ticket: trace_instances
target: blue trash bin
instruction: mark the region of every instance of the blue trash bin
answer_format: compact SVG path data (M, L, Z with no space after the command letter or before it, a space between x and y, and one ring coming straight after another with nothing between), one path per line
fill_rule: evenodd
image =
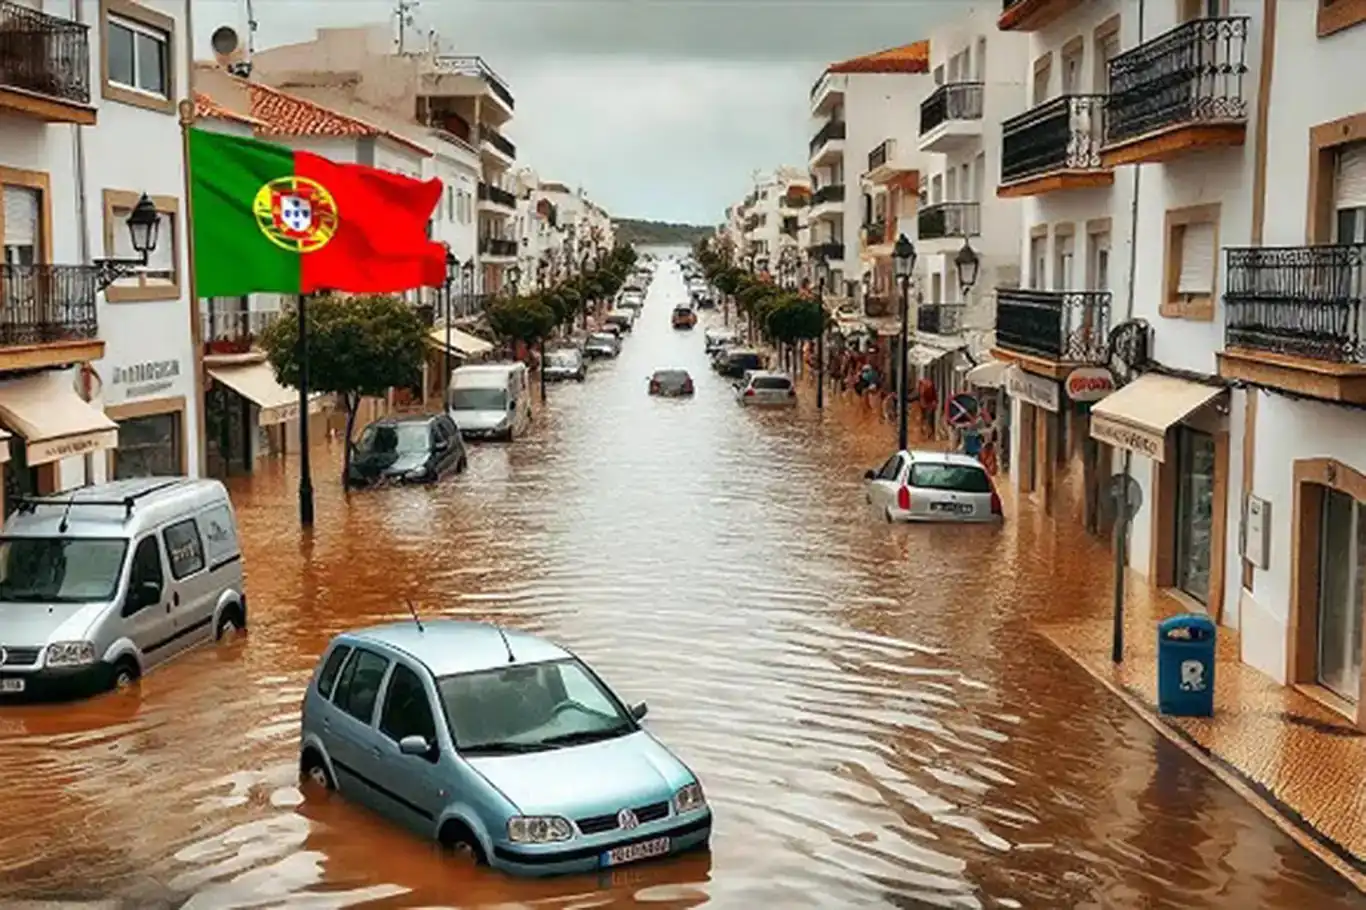
M1166 619L1158 625L1158 710L1162 715L1187 717L1208 717L1213 716L1215 675L1216 624L1208 617L1200 614L1183 614Z

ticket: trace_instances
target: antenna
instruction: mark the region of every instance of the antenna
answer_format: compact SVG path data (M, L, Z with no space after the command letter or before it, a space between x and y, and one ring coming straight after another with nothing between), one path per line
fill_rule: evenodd
M252 0L245 0L247 19L248 32L247 49L248 61L254 53L254 38L258 27L258 23L254 16L253 4Z
M495 628L498 632L506 650L509 664L515 663L516 659L511 647L508 639L502 627L495 624Z
M394 10L394 14L397 19L398 30L397 41L397 53L401 55L406 52L405 41L407 28L416 24L412 11L419 6L419 0L397 0Z
M425 633L425 628L422 623L412 601L405 596L404 600L420 633Z
M65 533L69 525L69 517L75 498L74 493L67 501L59 525L59 533Z

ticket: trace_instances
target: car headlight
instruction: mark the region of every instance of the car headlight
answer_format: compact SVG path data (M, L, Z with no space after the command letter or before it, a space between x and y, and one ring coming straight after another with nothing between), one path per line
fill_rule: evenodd
M88 641L67 641L53 643L48 646L46 652L46 666L53 667L79 666L96 662L94 644Z
M405 476L407 480L424 480L428 478L429 474L428 468L413 469L408 471Z
M676 814L682 814L704 808L707 804L701 784L695 781L677 791L673 798L674 807Z
M513 843L535 844L550 843L569 840L573 837L573 828L566 818L554 816L538 816L528 817L516 816L509 819L507 826L508 838Z

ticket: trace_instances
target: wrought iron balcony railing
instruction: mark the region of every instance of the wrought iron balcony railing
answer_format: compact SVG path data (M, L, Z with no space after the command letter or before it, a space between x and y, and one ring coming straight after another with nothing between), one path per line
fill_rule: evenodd
M831 120L824 125L813 138L809 145L809 152L813 155L828 142L846 139L846 123L842 120Z
M922 208L918 214L918 234L921 239L928 240L958 237L980 236L980 204L975 202L942 202Z
M1323 361L1348 364L1366 364L1366 348L1362 336L1363 297L1366 291L1366 245L1324 245L1326 246L1234 248L1226 249L1225 345Z
M98 337L96 298L99 286L99 271L95 266L73 265L5 265L0 265L0 346L38 345L55 342L94 339Z
M782 233L795 238L799 229L798 219L793 217L784 218L780 229Z
M439 72L475 76L483 79L493 93L511 109L515 109L515 102L512 94L503 79L480 57L475 55L441 55L434 58L435 69Z
M242 309L238 300L229 302L210 299L201 314L202 338L207 353L228 354L249 352L263 331L281 317L281 310L256 310Z
M868 155L868 171L874 170L886 164L889 160L891 156L891 148L894 141L889 139L884 141L874 148Z
M919 135L924 135L949 120L978 120L983 116L983 84L976 82L957 82L941 85L921 104Z
M514 144L503 136L497 130L486 127L481 130L481 138L485 141L508 157L516 159L516 148Z
M516 256L518 252L517 240L489 237L480 238L480 252L487 255L500 256Z
M877 245L886 241L887 222L885 218L871 221L864 225L865 241L867 245Z
M478 186L478 199L488 201L494 204L515 209L517 200L515 194L495 185L480 182Z
M1108 61L1110 92L1106 105L1104 144L1111 145L1171 127L1189 124L1245 123L1247 116L1247 105L1242 86L1248 70L1245 60L1249 17L1199 18L1185 23Z
M1001 181L1007 183L1054 172L1096 170L1101 167L1100 149L1103 134L1105 95L1067 95L1050 100L1004 122L1002 129L1002 152Z
M90 101L90 64L88 26L42 12L8 0L0 0L0 86L6 86L65 101L86 104Z
M997 288L996 343L1002 348L1059 362L1100 364L1106 361L1112 294L1107 291L1052 291L1011 288Z
M845 195L845 186L842 184L833 184L819 188L813 195L811 201L811 206L816 206L827 203L834 202L843 202Z
M840 241L828 241L810 244L807 249L808 255L812 260L823 258L829 261L839 261L844 259L844 244Z
M953 335L961 333L963 328L965 305L961 303L940 303L936 304L922 304L918 307L916 317L916 330L922 332L943 335Z

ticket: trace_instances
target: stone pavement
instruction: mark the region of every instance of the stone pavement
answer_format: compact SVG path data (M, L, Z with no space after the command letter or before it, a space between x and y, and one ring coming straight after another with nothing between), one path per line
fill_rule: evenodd
M1124 664L1117 666L1111 662L1111 616L1042 627L1040 632L1127 703L1157 729L1203 763L1301 843L1366 892L1366 737L1339 716L1314 700L1242 663L1237 631L1220 626L1216 657L1214 718L1169 718L1157 714L1156 623L1183 610L1176 602L1132 576L1126 607Z

